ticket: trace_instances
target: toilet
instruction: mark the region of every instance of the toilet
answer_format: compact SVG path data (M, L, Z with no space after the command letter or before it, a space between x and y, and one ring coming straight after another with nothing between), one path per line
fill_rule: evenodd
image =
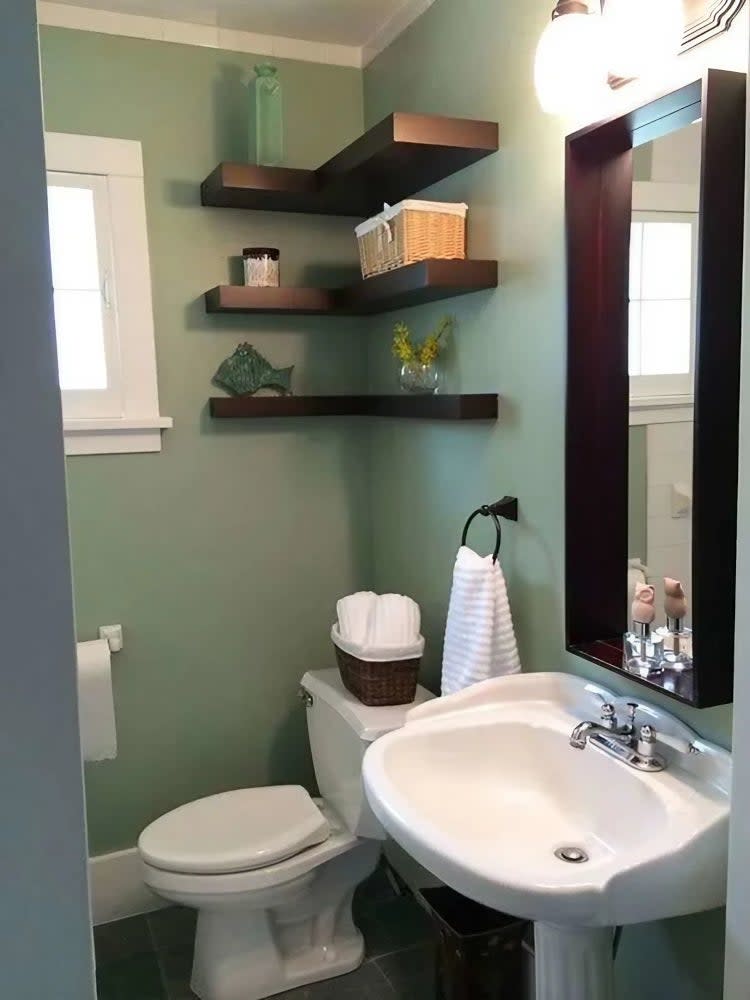
M299 691L306 707L309 740L321 798L313 798L299 785L242 789L214 795L182 806L156 820L142 832L138 844L145 882L158 896L198 911L191 989L203 1000L258 1000L295 987L351 972L361 964L365 950L362 935L353 923L351 907L354 890L376 867L385 833L369 807L362 787L361 768L364 753L372 741L404 724L407 711L434 696L421 687L413 704L387 707L366 707L345 689L336 669L306 673Z

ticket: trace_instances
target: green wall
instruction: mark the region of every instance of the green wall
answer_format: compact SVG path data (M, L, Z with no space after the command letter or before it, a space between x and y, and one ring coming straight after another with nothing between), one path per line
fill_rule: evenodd
M90 846L92 854L132 846L143 826L164 811L194 797L238 786L311 779L304 715L294 694L304 670L332 665L328 634L336 597L368 582L368 499L365 463L356 421L266 422L261 425L213 423L205 412L212 373L241 339L249 339L278 365L295 363L296 390L345 391L363 386L366 359L361 339L346 321L205 316L200 296L205 289L227 280L244 245L279 245L285 283L314 283L318 275L306 273L311 260L330 273L357 262L351 221L200 208L198 183L222 159L245 158L245 101L240 81L256 60L250 55L43 27L42 58L47 129L137 139L143 143L161 409L176 421L159 454L69 458L67 466L79 639L94 638L98 624L123 622L126 648L113 660L119 748L117 760L86 767ZM288 162L296 166L317 166L362 131L361 72L354 70L278 60L286 91Z
M492 0L436 0L433 6L365 70L365 120L370 125L394 109L499 120L501 151L430 190L434 197L470 203L469 255L501 260L502 288L452 301L448 306L459 322L448 370L454 388L466 392L499 391L502 395L500 420L492 427L380 423L371 430L374 588L408 591L423 605L428 650L427 677L435 684L439 675L440 643L455 552L467 512L506 493L519 496L521 521L504 532L503 557L524 668L536 670L569 670L642 698L643 690L564 652L563 523L565 358L564 123L540 112L532 85L533 50L550 14L549 0L502 4ZM723 916L718 912L626 930L618 963L621 995L688 1000L716 1000L721 994ZM374 389L395 385L395 366L388 352L391 317L373 321L370 336L370 380ZM728 746L731 734L730 708L693 711L663 701L706 735ZM425 329L446 311L446 303L411 312L408 318ZM472 540L482 544L481 527Z

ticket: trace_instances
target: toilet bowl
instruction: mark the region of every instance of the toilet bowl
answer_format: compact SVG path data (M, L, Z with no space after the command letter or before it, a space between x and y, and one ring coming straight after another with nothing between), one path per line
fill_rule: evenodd
M362 962L365 946L352 918L351 905L355 887L375 869L385 832L368 805L362 788L361 765L365 750L374 739L403 725L407 710L433 696L421 687L412 705L375 708L362 705L342 685L337 669L307 673L301 682L315 772L322 797L313 799L301 786L278 786L230 791L189 803L159 818L142 832L138 845L145 883L162 898L198 910L191 988L203 1000L258 1000L299 986L352 971Z

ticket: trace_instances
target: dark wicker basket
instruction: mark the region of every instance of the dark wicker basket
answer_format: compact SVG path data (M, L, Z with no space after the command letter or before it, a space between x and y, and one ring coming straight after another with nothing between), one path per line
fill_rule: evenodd
M378 662L362 660L342 650L334 644L338 665L344 686L362 703L369 706L382 706L408 704L414 701L416 694L417 682L421 656L414 659Z

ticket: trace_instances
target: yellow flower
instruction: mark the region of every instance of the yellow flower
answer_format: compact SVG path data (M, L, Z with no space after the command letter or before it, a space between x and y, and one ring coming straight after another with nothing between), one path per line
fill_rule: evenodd
M440 322L434 331L428 335L422 343L416 345L412 342L410 329L402 322L398 322L394 327L392 352L403 364L411 363L417 361L423 365L433 364L440 354L442 346L442 339L454 326L454 317L446 316Z
M400 322L394 326L393 349L393 354L404 364L416 360L416 352L414 346L411 341L411 335L407 326L404 323Z

